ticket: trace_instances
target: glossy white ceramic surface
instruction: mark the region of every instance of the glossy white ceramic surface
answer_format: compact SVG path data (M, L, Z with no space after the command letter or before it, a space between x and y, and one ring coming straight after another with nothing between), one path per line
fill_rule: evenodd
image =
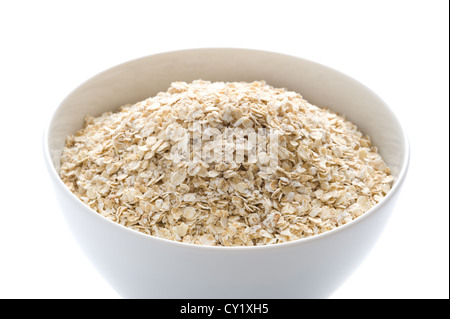
M293 56L256 50L211 48L170 52L141 58L116 66L93 77L76 88L58 107L49 123L44 136L44 151L48 168L61 209L74 235L84 252L103 276L120 295L126 298L327 298L344 282L366 256L380 235L394 207L408 167L409 149L407 138L397 118L385 103L369 89L357 81L331 68ZM129 229L106 219L87 207L66 188L58 176L59 160L66 136L81 128L86 115L96 115L117 109L121 105L139 101L166 89L172 81L190 81L197 79L220 81L245 81L264 80L271 85L297 91L313 104L324 106L344 115L360 127L363 132L369 135L391 168L396 180L393 188L383 201L362 216L348 224L332 231L309 238L287 243L260 247L210 247L186 244L152 237Z

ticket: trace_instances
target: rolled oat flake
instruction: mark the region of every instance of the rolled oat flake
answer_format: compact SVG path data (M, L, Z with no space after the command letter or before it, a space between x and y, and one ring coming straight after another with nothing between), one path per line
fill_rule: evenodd
M181 242L203 245L232 246L251 246L281 243L308 237L328 231L345 224L362 215L381 200L390 190L393 180L389 169L371 141L352 123L332 111L311 104L298 93L281 88L275 88L262 81L252 82L213 82L197 80L190 83L174 82L167 90L145 100L96 117L87 116L83 129L67 137L61 160L60 176L67 187L85 204L106 218L137 231L153 236Z

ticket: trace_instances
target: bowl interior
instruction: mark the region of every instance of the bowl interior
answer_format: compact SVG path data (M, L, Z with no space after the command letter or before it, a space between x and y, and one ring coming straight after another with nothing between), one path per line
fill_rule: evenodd
M172 81L192 81L198 79L214 81L248 81L262 80L275 87L282 87L298 92L311 103L320 106L326 107L345 116L369 136L391 169L394 177L398 177L406 162L407 154L405 135L396 117L381 99L369 89L357 81L331 68L300 58L271 52L242 49L194 49L159 54L141 58L116 66L97 75L83 83L66 98L57 109L47 129L48 153L56 173L59 169L60 158L66 136L82 128L86 114L96 116L106 111L112 111L125 104L137 102L166 90Z

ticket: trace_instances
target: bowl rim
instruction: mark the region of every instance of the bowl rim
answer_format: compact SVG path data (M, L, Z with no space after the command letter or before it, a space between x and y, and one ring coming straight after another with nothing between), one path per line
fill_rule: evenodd
M323 239L343 232L366 219L384 206L398 191L405 179L409 167L410 157L410 142L405 130L398 117L388 104L372 90L361 82L350 76L342 72L328 66L311 60L289 54L272 51L256 49L227 47L205 47L201 48L192 48L177 50L167 51L143 56L126 61L108 68L88 78L72 90L50 113L51 115L44 127L43 136L43 150L45 163L50 176L57 186L59 188L73 200L77 202L80 206L91 214L121 231L127 232L132 236L141 236L144 240L155 241L161 244L170 245L177 247L211 251L240 251L280 249L294 246L303 245ZM401 168L390 191L384 196L382 200L360 216L345 224L328 231L308 237L281 243L255 246L210 246L191 243L180 242L173 240L158 237L140 232L106 218L88 206L69 190L60 177L52 161L49 147L50 129L60 108L78 89L96 78L117 68L143 60L162 55L214 51L235 51L271 54L285 57L300 60L306 63L314 64L348 78L361 86L378 99L397 124L402 134L401 138L403 143L403 157L401 163Z

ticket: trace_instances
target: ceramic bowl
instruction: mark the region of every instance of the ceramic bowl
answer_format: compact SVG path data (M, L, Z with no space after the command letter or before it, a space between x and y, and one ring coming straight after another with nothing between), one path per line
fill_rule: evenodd
M354 79L331 68L297 57L271 52L245 49L203 48L163 53L144 57L118 65L95 76L83 83L67 96L56 109L45 130L44 149L47 166L61 210L75 238L92 263L116 291L124 298L328 298L349 276L367 255L381 234L395 204L408 167L409 149L407 138L399 121L390 108L372 91ZM168 88L172 81L191 81L197 79L216 81L248 81L263 80L272 86L296 91L313 104L326 107L345 116L371 138L395 176L393 188L383 200L359 218L339 228L311 237L286 243L254 247L213 247L182 243L153 237L127 228L103 217L85 205L65 187L58 174L60 157L66 136L82 128L86 114L97 116L104 112L116 110L121 105L140 101Z

